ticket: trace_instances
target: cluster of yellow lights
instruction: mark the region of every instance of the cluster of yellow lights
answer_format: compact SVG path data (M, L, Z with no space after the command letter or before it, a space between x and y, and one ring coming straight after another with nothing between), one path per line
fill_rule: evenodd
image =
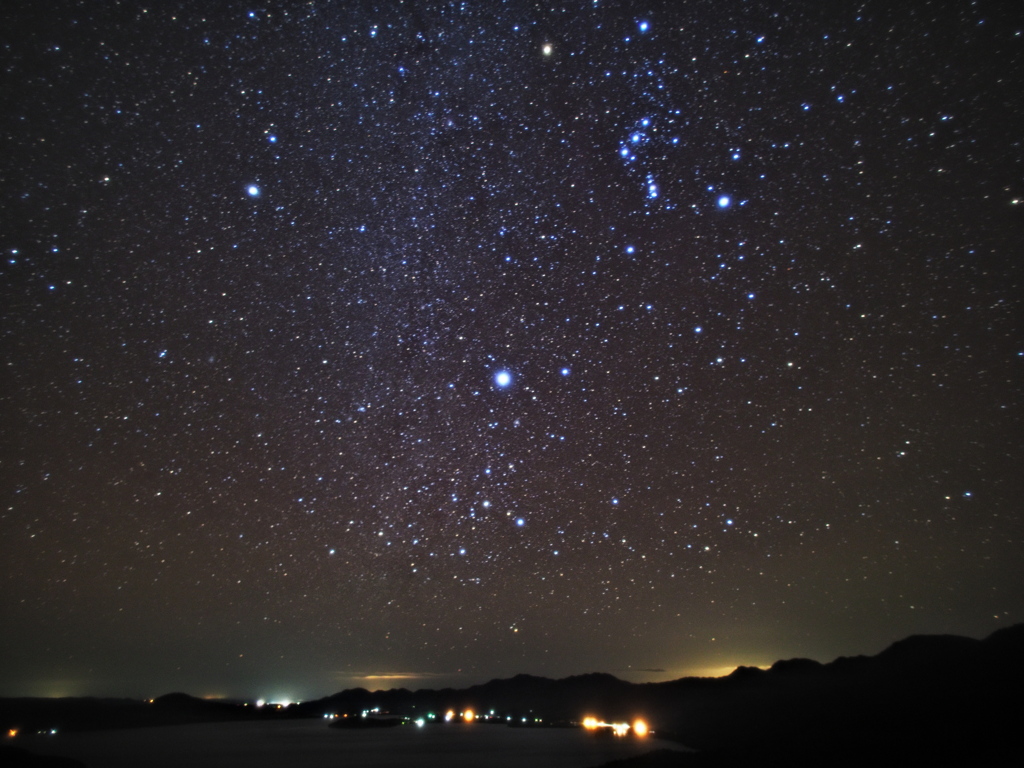
M461 718L467 723L474 722L477 716L472 709L467 709L461 714ZM451 722L456 719L457 716L454 710L448 710L445 715L444 718L446 722Z
M631 731L636 736L641 738L647 736L649 732L649 728L645 721L638 719L634 721L631 726L629 723L608 723L601 721L594 717L586 717L583 721L583 725L585 729L593 731L604 728L611 729L616 736L625 736Z

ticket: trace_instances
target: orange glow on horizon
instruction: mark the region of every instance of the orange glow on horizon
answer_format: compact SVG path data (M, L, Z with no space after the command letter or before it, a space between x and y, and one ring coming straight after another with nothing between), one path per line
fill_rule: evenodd
M649 728L645 721L641 719L637 719L633 724L633 733L638 737L642 738L647 736L649 732Z
M475 714L474 714L473 710L469 709L464 712L463 718L465 722L473 722L475 718Z

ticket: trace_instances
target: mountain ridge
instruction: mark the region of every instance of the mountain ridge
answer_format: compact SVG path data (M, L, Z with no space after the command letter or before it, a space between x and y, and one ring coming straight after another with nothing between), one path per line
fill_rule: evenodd
M374 708L404 716L441 718L449 710L494 714L511 722L526 720L531 724L580 722L585 716L628 721L641 716L663 737L669 737L701 752L698 759L669 755L659 759L671 761L699 759L702 765L724 765L770 754L785 755L792 765L801 754L810 763L841 765L844 759L877 762L880 753L916 762L922 753L944 759L953 755L980 766L1009 755L1011 736L1024 717L1019 691L1024 690L1024 623L1000 629L980 640L953 635L914 635L898 640L875 655L841 656L827 663L799 657L779 660L767 669L741 666L725 677L687 677L655 683L632 683L600 671L554 679L524 673L459 689L347 689L325 697L280 708L201 700L183 693L170 693L148 702L119 699L0 699L0 727L83 729L131 727L229 720L315 717L357 713Z

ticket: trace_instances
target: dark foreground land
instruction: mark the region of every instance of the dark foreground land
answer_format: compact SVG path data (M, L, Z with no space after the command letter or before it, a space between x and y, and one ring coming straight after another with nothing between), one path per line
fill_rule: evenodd
M1019 728L1024 719L1024 624L998 631L983 641L953 636L916 636L897 642L875 657L843 657L825 665L804 658L777 662L768 670L741 667L724 679L689 678L658 684L630 684L608 675L583 675L556 681L524 675L463 689L370 692L360 688L281 709L201 700L175 693L152 702L84 699L0 699L0 727L26 733L52 729L85 730L191 723L306 718L359 713L372 708L411 718L470 708L533 725L565 724L593 714L610 721L644 718L658 733L695 749L696 753L661 751L617 763L621 768L706 767L760 764L776 761L785 765L1020 765ZM0 747L0 765L50 765L10 751L18 746L17 735Z

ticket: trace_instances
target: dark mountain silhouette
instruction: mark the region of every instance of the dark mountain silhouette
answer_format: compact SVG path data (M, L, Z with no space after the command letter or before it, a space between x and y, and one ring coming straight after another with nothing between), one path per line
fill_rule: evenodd
M0 699L0 727L5 733L11 729L27 732L56 729L60 731L139 727L272 717L277 714L236 703L196 698L184 693L171 693L148 702L128 699L72 698L14 698Z
M631 684L608 675L585 675L555 680L522 675L460 690L367 692L346 691L300 707L311 714L379 706L411 714L461 708L531 715L553 721L578 720L590 713L609 719L646 718L658 732L699 750L699 755L666 754L650 758L652 765L733 765L777 755L789 764L830 765L954 760L973 765L1000 764L1009 757L1010 739L1024 718L1024 624L999 630L984 641L949 635L907 637L874 656L841 657L825 665L809 659L781 660L767 670L742 666L725 678L687 678L663 683Z
M4 728L84 728L121 727L224 720L357 714L372 709L412 718L470 708L479 713L495 712L503 721L566 724L590 715L609 720L645 718L660 736L672 738L697 750L696 755L667 752L623 763L639 766L681 765L724 766L778 759L788 765L920 764L930 759L939 764L995 765L1016 763L1009 745L1024 718L1024 624L997 631L984 640L945 635L907 637L874 656L841 657L825 664L808 659L781 660L767 670L742 666L724 678L685 678L664 683L632 684L606 674L586 674L555 680L523 674L462 689L369 691L359 688L281 709L198 699L179 692L148 702L87 699L0 699L0 725Z
M349 689L326 698L294 705L295 712L310 716L321 716L325 714L353 714L376 707L389 712L399 712L410 715L442 714L450 709L460 711L471 709L479 713L498 712L515 718L536 717L549 721L579 720L588 712L607 713L608 717L622 713L635 712L644 697L636 695L639 687L610 675L593 673L556 680L523 674L507 679L498 679L464 689L419 690L395 689L370 693L364 689Z
M633 765L746 765L775 758L789 765L941 764L960 763L973 766L1019 764L1018 746L1011 743L1024 714L1021 693L1024 682L1024 624L1001 630L983 641L953 636L914 636L893 644L875 657L842 657L824 666L808 660L779 661L769 671L737 674L721 679L709 695L693 695L685 690L685 681L667 684L678 689L674 700L664 702L663 723L679 740L702 751L698 756L661 755Z

